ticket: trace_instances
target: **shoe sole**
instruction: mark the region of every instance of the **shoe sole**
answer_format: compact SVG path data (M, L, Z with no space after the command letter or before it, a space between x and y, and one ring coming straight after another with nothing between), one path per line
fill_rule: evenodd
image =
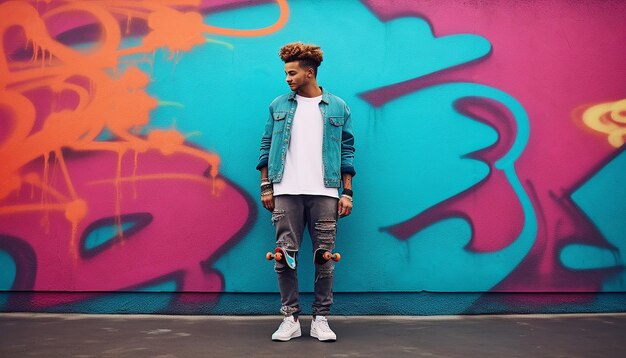
M272 341L286 342L287 341L292 340L290 339L301 337L301 330L299 330L293 333L290 337L286 338L272 338Z
M333 342L336 341L336 338L332 338L324 339L320 338L315 331L311 331L310 333L311 337L316 338L320 341L324 342L333 341Z

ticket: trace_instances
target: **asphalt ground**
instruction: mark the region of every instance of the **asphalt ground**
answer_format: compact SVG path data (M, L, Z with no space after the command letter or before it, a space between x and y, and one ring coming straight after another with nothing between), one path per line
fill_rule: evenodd
M286 342L272 342L270 336L282 321L280 316L177 316L155 315L111 315L0 313L0 358L17 357L158 357L162 358L189 357L469 357L626 357L626 314L493 315L467 316L341 316L329 317L329 323L339 338L335 343L323 343L309 336L311 316L301 316L302 337Z

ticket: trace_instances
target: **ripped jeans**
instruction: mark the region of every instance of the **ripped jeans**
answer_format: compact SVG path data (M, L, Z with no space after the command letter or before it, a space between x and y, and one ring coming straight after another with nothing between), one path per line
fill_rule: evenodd
M338 199L333 197L310 195L279 195L275 198L275 208L271 218L276 230L276 245L287 250L297 258L297 252L301 246L305 225L308 229L312 241L313 253L318 249L333 250L335 246L336 226L338 215ZM285 264L277 261L274 268L278 275L278 280L281 297L281 313L287 316L293 315L297 316L300 312L297 269L292 269ZM334 262L330 260L323 265L315 264L315 282L314 287L315 295L313 305L313 315L328 316L333 300L333 294L332 290L334 269Z

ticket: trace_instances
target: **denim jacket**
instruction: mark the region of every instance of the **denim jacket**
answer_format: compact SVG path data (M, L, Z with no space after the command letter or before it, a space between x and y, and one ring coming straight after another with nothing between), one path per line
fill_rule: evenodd
M323 130L322 153L324 183L325 187L340 187L342 173L350 173L353 177L356 173L353 166L354 154L354 141L350 110L342 99L322 89L322 99L319 105L323 120ZM296 92L292 92L276 98L270 105L268 118L261 141L259 162L256 168L259 170L268 165L268 179L273 183L279 183L282 179L286 154L289 147L292 125L297 105Z

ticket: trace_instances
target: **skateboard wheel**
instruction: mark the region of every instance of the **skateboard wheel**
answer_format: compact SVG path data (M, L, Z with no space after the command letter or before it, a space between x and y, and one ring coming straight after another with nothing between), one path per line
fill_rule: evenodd
M334 261L338 261L341 259L341 255L338 253L334 253L334 254L328 251L323 254L323 258L327 261L331 260L332 259Z
M282 254L281 252L277 252L274 256L275 260L277 261L281 261L282 259Z
M270 252L267 252L266 255L266 259L268 260L272 260L274 258L274 254Z

